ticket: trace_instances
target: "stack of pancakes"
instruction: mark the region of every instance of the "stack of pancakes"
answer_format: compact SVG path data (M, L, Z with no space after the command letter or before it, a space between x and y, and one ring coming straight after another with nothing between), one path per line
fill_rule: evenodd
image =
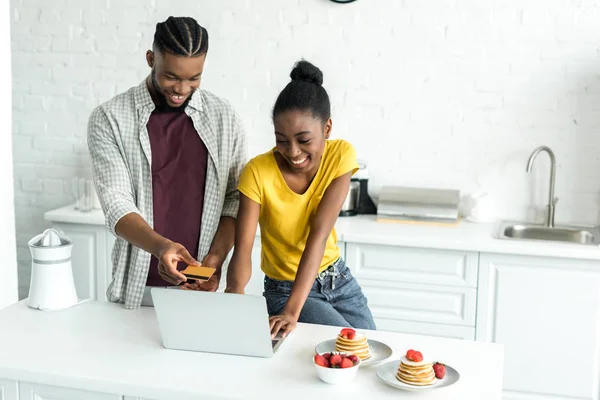
M345 352L350 354L354 354L362 360L365 360L371 357L369 349L369 345L366 338L366 334L357 332L355 337L352 339L348 339L344 337L340 334L338 334L336 341L335 347L337 352Z
M425 386L433 384L436 381L435 374L432 363L424 361L418 362L409 361L405 356L403 356L399 365L396 377L399 381L410 385L419 386Z

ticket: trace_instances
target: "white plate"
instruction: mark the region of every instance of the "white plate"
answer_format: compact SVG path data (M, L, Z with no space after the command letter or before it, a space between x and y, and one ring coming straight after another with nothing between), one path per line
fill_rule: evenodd
M450 366L446 365L446 374L441 380L437 378L434 384L426 386L416 386L407 384L400 381L395 377L399 366L400 360L393 360L395 361L390 361L377 367L376 373L379 379L380 379L387 384L393 387L409 391L425 391L449 386L455 383L459 380L460 374Z
M368 366L377 364L391 357L392 353L392 349L387 345L381 342L371 339L367 339L369 346L369 350L371 354L370 358L361 361L361 366ZM335 344L337 339L332 339L330 340L324 341L318 344L315 348L315 353L336 352Z

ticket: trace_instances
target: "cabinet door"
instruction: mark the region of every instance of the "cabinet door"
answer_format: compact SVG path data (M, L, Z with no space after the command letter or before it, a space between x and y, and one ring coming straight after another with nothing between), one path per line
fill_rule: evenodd
M245 293L248 294L262 296L264 289L264 274L261 269L261 247L260 238L258 235L255 239L254 244L252 250L251 258L252 266L252 274L250 280L247 285L245 289Z
M445 338L467 340L475 340L475 328L471 327L442 324L426 323L392 319L380 318L375 318L377 330L398 332L403 333L424 335Z
M126 396L124 396L123 400L154 400L156 399L151 399L138 397Z
M436 285L426 285L367 279L358 277L357 280L369 302L369 306L378 325L380 320L410 321L427 323L446 324L469 327L475 327L476 295L476 289Z
M107 301L106 296L106 288L110 282L107 278L110 274L111 269L110 264L110 252L114 238L110 243L110 248L107 253L109 232L103 226L93 225L62 223L56 223L52 225L61 230L73 241L72 256L72 265L74 280L78 295L80 299L91 298L101 301Z
M122 396L114 394L104 393L54 386L19 382L19 400L101 400L122 400Z
M338 248L340 251L340 257L346 261L346 246L345 242L341 241L338 241L337 244Z
M477 282L478 254L474 252L455 251L439 249L431 249L384 245L378 245L347 242L345 248L346 259L354 275L358 278L383 281L441 285L476 288Z
M345 242L345 251L348 264L367 298L378 329L455 338L473 339L474 335L477 289L478 253L441 250Z
M90 298L97 299L96 286L96 278L95 274L96 268L96 250L103 240L103 232L99 229L94 229L86 225L68 224L55 224L56 227L60 229L73 241L72 254L72 265L73 275L77 293L80 299Z
M578 261L574 260L482 254L481 258L478 306L477 340L496 342L504 345L505 355L504 382L504 399L517 400L534 398L571 399L598 399L598 382L600 374L600 309L600 265L596 262Z
M18 400L18 382L9 380L4 380L0 379L0 400Z

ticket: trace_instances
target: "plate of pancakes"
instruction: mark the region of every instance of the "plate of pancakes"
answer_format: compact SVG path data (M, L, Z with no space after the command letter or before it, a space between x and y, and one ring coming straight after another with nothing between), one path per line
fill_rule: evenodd
M361 366L363 367L380 363L388 359L392 354L392 349L384 343L371 339L367 339L366 334L362 332L357 332L353 329L349 328L343 328L335 339L327 340L320 343L315 347L315 352L321 354L327 352L344 352L350 354L354 354L361 359Z
M379 379L393 387L409 391L422 391L441 388L449 386L457 382L460 377L459 373L453 368L446 364L444 377L440 379L436 378L432 362L422 360L417 362L409 360L405 355L399 360L389 361L378 366L376 373Z

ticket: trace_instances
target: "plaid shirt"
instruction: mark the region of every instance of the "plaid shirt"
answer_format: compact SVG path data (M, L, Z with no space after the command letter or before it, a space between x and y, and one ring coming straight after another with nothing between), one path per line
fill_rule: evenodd
M153 228L153 209L151 163L151 149L146 125L155 107L145 82L138 85L102 104L92 111L88 124L88 146L92 161L94 181L105 216L106 227L117 237L112 253L113 278L107 292L108 299L113 302L123 302L126 309L140 308L152 254L132 245L116 234L115 226L122 217L130 213L138 213ZM184 110L192 119L195 128L208 149L209 157L199 243L198 260L202 260L209 250L221 216L237 217L239 195L236 188L242 170L247 160L246 136L240 117L228 102L206 91L197 89Z

